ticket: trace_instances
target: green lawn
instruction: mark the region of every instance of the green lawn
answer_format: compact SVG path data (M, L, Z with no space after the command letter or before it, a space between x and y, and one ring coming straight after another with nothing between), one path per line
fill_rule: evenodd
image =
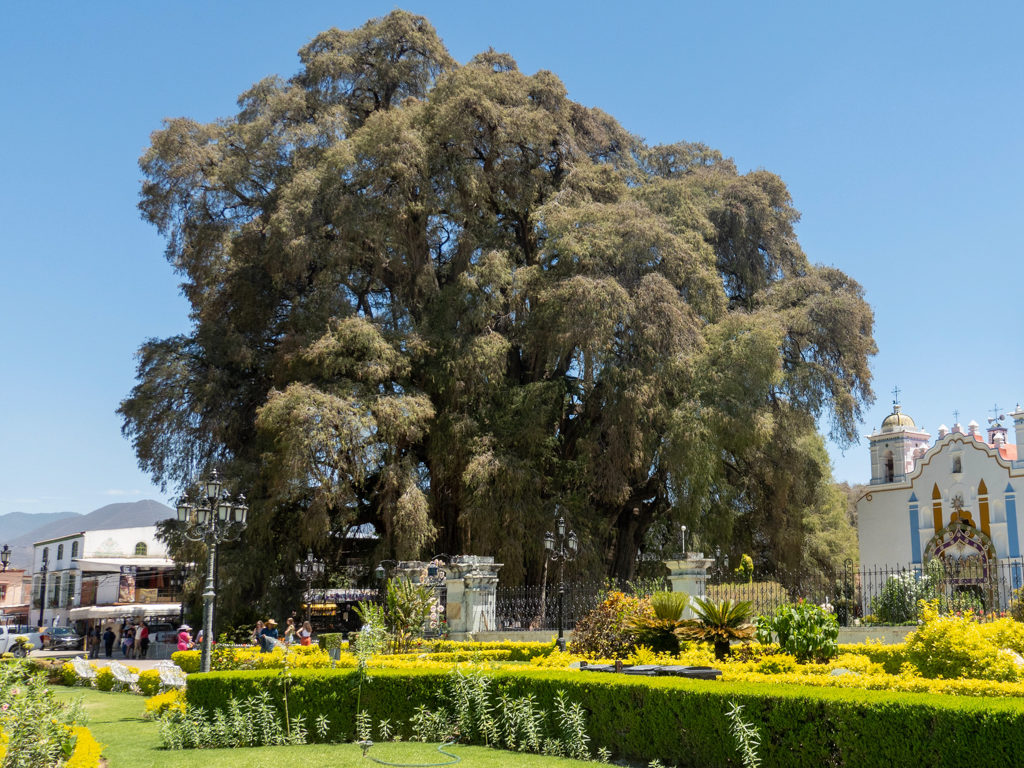
M86 689L56 687L56 695L62 699L81 698L89 718L88 726L97 740L106 746L103 753L111 768L251 768L255 766L272 766L276 768L306 768L328 764L334 768L375 768L376 763L362 759L360 749L353 744L201 750L161 750L157 725L142 718L145 698L124 693L109 693ZM478 747L455 746L449 750L462 758L458 768L500 768L511 764L519 768L566 768L595 765L573 760L528 755ZM451 759L438 753L435 745L411 743L388 743L375 745L369 754L377 760L408 764L442 763Z

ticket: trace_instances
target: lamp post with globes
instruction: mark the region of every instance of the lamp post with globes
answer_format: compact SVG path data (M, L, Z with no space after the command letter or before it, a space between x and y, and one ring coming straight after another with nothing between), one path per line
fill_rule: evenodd
M310 592L311 583L315 580L323 575L325 571L325 565L324 561L316 557L310 548L305 559L298 562L295 566L295 571L299 578L305 582L306 586L304 595L306 604L306 621L310 621L311 611L310 603L313 601Z
M567 531L564 516L559 515L556 529L558 533L546 532L544 539L544 545L547 559L559 563L558 604L558 646L561 651L565 651L564 626L564 595L565 591L564 572L564 563L574 560L578 550L578 538L574 531Z
M11 554L10 548L6 543L1 550L0 548L0 572L5 572L9 566Z
M218 544L237 539L245 527L248 510L244 495L239 494L235 501L231 501L216 470L213 470L209 478L202 482L194 504L186 491L177 504L177 519L184 527L184 536L193 541L202 541L207 545L208 557L205 589L203 593L203 634L201 664L201 672L210 672L214 604L216 593L214 573Z

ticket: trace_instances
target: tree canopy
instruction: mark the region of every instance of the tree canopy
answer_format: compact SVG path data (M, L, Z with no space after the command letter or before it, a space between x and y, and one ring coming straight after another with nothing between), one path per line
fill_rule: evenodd
M507 580L538 580L543 564L541 535L559 504L582 539L583 568L625 578L634 574L639 554L678 523L762 561L798 564L811 517L835 502L819 422L841 443L853 441L862 406L871 400L872 313L857 282L838 270L810 263L794 235L798 213L781 178L763 169L741 174L730 159L700 143L649 146L602 111L573 102L553 72L524 74L509 55L489 49L460 66L425 18L398 10L352 31L323 31L299 52L301 70L289 80L267 77L239 97L237 115L205 124L185 118L167 119L140 162L145 176L139 209L162 233L192 310L189 334L145 342L139 354L138 383L119 409L142 466L160 483L181 487L217 464L250 494L252 510L245 546L265 550L268 559L238 571L238 584L254 586L276 558L287 564L312 544L341 557L345 532L369 522L381 534L380 555L407 557L444 552L495 555Z

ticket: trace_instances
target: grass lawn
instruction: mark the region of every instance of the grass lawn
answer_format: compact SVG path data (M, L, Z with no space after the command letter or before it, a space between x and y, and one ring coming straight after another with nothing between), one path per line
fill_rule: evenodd
M111 768L251 768L255 766L273 766L277 768L308 768L319 765L329 765L333 768L372 768L378 764L362 758L360 749L354 744L195 750L161 750L157 724L143 719L144 698L128 694L102 692L88 689L55 687L54 691L59 699L81 699L89 719L88 726L96 739L105 745L103 754ZM456 746L448 751L461 757L460 768L499 768L510 764L520 768L569 768L595 765L591 763L475 747ZM420 764L446 762L451 759L437 752L436 745L413 743L387 743L374 746L369 754L378 760L395 763Z

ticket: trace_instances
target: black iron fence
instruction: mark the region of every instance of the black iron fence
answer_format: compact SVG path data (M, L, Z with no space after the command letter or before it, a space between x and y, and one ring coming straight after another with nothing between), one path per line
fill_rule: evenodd
M824 606L835 613L842 626L860 623L913 624L919 619L921 601L933 602L942 614L969 615L983 621L1009 614L1017 600L1017 592L1024 584L1024 559L987 563L964 558L936 560L926 566L884 566L857 569L851 562L837 571L808 574L783 573L755 578L751 583L735 583L715 574L698 583L698 591L714 601L727 600L752 602L754 615L768 614L781 606L805 601ZM496 629L508 631L537 629L548 630L557 628L558 586L498 586L496 598ZM564 627L568 630L605 598L612 588L634 591L637 585L604 582L567 582L565 586Z
M539 630L556 629L558 625L558 585L549 584L529 586L498 586L496 593L495 621L497 630ZM572 629L579 620L604 600L609 590L609 585L604 582L566 582L563 605L564 623L565 629Z

